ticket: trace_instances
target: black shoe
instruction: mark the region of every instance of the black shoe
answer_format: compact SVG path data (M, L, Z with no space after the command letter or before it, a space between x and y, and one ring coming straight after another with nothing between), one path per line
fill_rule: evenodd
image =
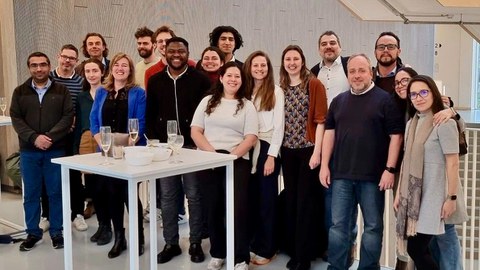
M52 245L54 249L60 249L64 248L64 239L62 235L59 235L52 237Z
M41 242L42 238L41 237L37 237L30 234L29 234L26 239L21 244L19 248L20 251L29 251L34 248L36 244Z
M96 241L99 246L105 245L111 242L112 238L112 230L110 226L108 225L103 225L97 230L101 231L100 235L98 237L97 241Z
M174 257L180 255L182 252L179 246L180 245L172 245L166 244L163 250L157 256L157 263L161 264L165 263L169 261Z
M109 251L108 256L110 258L114 258L119 256L123 251L127 249L127 244L125 236L125 232L124 229L118 232L115 232L115 242L111 250Z
M205 256L200 243L192 243L189 248L189 255L191 255L191 261L195 263L200 263L204 261L205 260Z
M286 265L287 269L292 270L293 268L294 270L297 265L299 263L293 258L291 258L287 263Z
M143 255L144 254L145 246L145 241L144 237L143 228L140 234L139 232L139 256Z
M104 225L102 225L100 224L96 232L90 237L90 241L93 242L97 242L104 229Z
M301 262L297 263L295 267L290 269L294 270L310 270L311 266L311 265L310 261L306 261L308 262Z

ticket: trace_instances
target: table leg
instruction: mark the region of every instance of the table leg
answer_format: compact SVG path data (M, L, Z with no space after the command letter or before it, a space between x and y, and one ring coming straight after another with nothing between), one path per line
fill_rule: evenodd
M138 195L137 186L137 182L128 180L128 191L129 195L128 199L129 211L129 245L128 245L130 261L130 270L139 270L138 237L138 207L137 203L138 203L137 199Z
M150 179L149 182L150 198L149 196L150 211L149 215L150 221L150 258L150 270L156 270L157 268L157 215L156 196L157 198L156 191L156 179Z
M233 161L231 161L229 165L226 166L226 189L227 193L226 199L227 205L226 209L227 213L226 212L227 222L227 252L226 265L226 269L234 269L234 236L234 186Z
M70 270L73 269L73 264L72 251L73 247L72 242L72 234L70 208L70 181L69 168L62 165L61 167L62 185L62 210L63 220L64 242L64 265L66 270Z

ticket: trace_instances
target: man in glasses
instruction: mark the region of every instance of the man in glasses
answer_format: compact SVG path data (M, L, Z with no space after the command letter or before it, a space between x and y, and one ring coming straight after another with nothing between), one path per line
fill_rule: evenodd
M395 93L394 84L394 80L396 72L399 68L403 66L402 62L399 56L401 52L400 45L400 40L398 36L392 32L382 32L377 39L375 45L375 49L374 53L377 60L377 65L374 69L374 79L375 85L381 88L390 93Z
M39 243L43 236L43 230L39 227L40 215L40 201L42 185L45 185L48 197L50 209L50 226L49 231L54 250L63 248L64 244L62 229L62 201L60 165L50 163L51 159L64 156L67 143L66 137L70 131L73 121L73 106L69 91L65 86L51 79L49 73L51 67L49 58L43 52L35 52L29 55L27 63L31 76L28 80L14 90L11 103L10 112L13 126L19 138L20 154L20 165L24 189L24 208L27 237L19 247L20 251L29 251Z

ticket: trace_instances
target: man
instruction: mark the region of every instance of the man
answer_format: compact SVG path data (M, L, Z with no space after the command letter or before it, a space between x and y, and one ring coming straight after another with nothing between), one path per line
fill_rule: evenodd
M16 88L12 96L10 111L13 126L18 135L20 148L20 165L24 188L24 208L27 237L19 247L20 251L29 251L42 239L43 233L38 225L40 220L40 201L42 182L45 182L50 208L50 226L49 231L54 249L63 248L62 218L61 174L59 165L51 163L51 159L65 156L66 137L73 123L73 105L68 89L63 85L49 79L50 60L44 53L36 52L29 55L27 63L31 76L26 82Z
M156 47L160 55L160 60L155 64L151 67L146 70L145 75L145 89L149 88L148 87L148 81L153 75L158 73L162 71L168 64L166 60L165 53L165 49L167 41L173 37L176 37L175 33L170 27L166 26L162 26L156 30L153 35L153 39L154 39L156 43ZM190 59L188 61L188 65L195 68L196 62Z
M393 188L395 167L402 140L404 126L401 115L389 94L379 88L372 82L373 74L368 56L361 54L351 56L348 62L348 80L351 86L350 91L344 92L335 97L330 106L326 122L324 138L322 146L322 156L320 176L322 185L327 188L332 188L332 220L333 224L329 233L329 269L348 269L348 262L350 250L351 224L356 222L351 215L360 204L364 220L364 231L362 237L359 269L380 269L379 262L382 248L383 228L384 190ZM333 162L332 170L330 173L329 164L333 155Z
M321 34L318 41L318 48L322 61L314 66L311 70L314 75L323 83L326 89L328 104L339 94L349 90L350 86L347 77L347 62L349 58L340 56L341 50L340 40L337 34L333 31L329 30ZM327 237L324 238L328 239L328 232L332 224L331 213L331 209L332 195L331 188L325 189L325 224ZM356 247L355 243L357 232L357 230L355 222L352 226L352 237L351 242L352 244L349 261L349 265L353 264L355 255ZM357 210L352 215L352 219L356 221L357 215ZM321 257L326 261L328 260L328 252Z
M107 57L109 52L106 42L104 38L101 34L92 32L94 33L88 33L82 43L82 47L81 47L84 57L89 58L94 58L100 60L103 64L105 68L105 72L102 78L106 78L109 72L109 65L110 61ZM76 67L76 72L84 77L83 70L83 62Z
M403 66L402 62L399 56L401 52L400 45L400 40L397 35L391 32L382 32L377 39L375 45L375 56L377 60L377 65L374 71L374 79L375 85L386 91L390 93L395 93L394 84L394 80L396 72L399 68Z
M155 39L154 41L153 36L154 32L146 27L136 29L138 30L135 33L135 37L137 41L137 50L140 56L143 60L137 63L135 67L135 82L145 90L145 73L147 69L155 64L159 61L159 57L157 57L154 53L156 46Z
M166 42L166 58L168 65L164 70L152 76L147 86L146 125L146 133L149 138L160 139L160 141L167 141L167 120L177 120L179 134L184 136L184 147L195 147L190 135L190 123L196 108L206 92L210 87L210 81L205 75L188 65L189 48L186 40L179 37L173 37ZM175 256L182 254L178 243L179 239L177 218L178 218L178 202L182 187L182 177L183 179L183 189L188 200L190 235L190 245L189 252L192 262L198 263L204 261L204 254L201 246L203 222L199 186L195 172L181 176L168 177L160 180L161 189L160 193L163 219L163 233L166 244L162 252L158 253L157 260L160 264L168 262Z
M82 91L83 83L83 77L76 73L74 69L78 60L78 50L73 44L65 44L61 49L57 57L58 59L58 66L50 72L51 78L55 81L66 86L69 91L72 100L72 104L75 105L78 94ZM80 171L70 170L70 177L71 187L70 192L71 196L72 224L79 231L85 231L89 228L84 219L84 204L85 196ZM77 152L73 149L74 141L74 131L73 133L74 124L66 138L67 142L65 152L67 156L70 156Z
M225 55L225 62L234 61L241 67L243 67L243 62L239 61L240 60L235 59L234 52L238 49L243 46L243 40L240 34L236 29L231 26L218 26L209 34L210 40L210 46L218 47Z

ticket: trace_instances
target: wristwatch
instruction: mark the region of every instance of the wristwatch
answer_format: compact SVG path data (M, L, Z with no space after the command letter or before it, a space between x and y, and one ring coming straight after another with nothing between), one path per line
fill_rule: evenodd
M385 170L389 172L390 173L394 174L396 172L396 168L394 167L387 167L389 166L385 167Z
M457 195L447 195L447 199L450 200L454 201L455 200L457 199Z

